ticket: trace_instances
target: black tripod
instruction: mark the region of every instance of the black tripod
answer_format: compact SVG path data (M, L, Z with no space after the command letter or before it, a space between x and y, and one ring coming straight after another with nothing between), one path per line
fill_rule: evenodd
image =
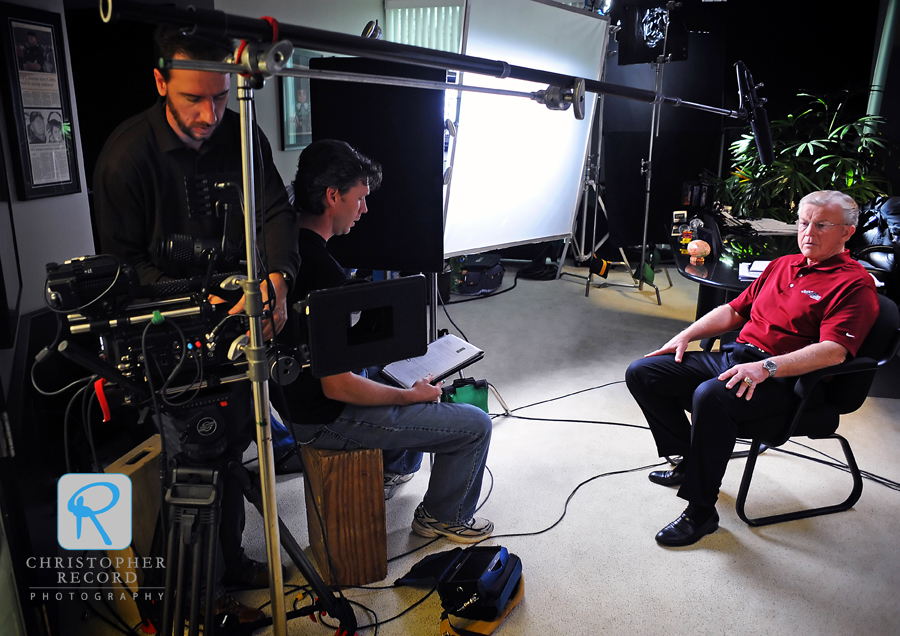
M214 600L211 586L216 579L216 543L221 516L222 476L219 465L187 465L180 454L170 461L170 484L164 498L169 510L165 587L161 633L166 636L184 633L184 620L187 559L191 559L191 586L188 613L190 636L199 635L201 579L207 581L204 601L204 634L236 633L239 628L231 618L218 620L213 611ZM357 628L356 617L348 601L342 597L336 597L324 582L304 553L302 548L279 516L278 520L281 544L315 593L316 602L295 614L302 615L323 611L339 621L339 633L353 634ZM257 477L238 462L230 461L226 468L238 481L245 497L262 514L262 499ZM204 575L203 568L204 551L207 559Z
M186 456L180 452L171 461L165 500L170 506L167 547L167 565L177 562L177 568L167 567L163 608L163 635L170 636L175 625L183 627L184 619L183 611L185 564L188 553L192 552L191 602L189 612L192 636L198 632L200 588L203 552L207 552L205 615L204 634L214 634L213 598L209 585L215 581L216 542L220 519L223 478L222 468L215 460L224 448L214 451L208 444L213 441L208 439L205 444L191 446ZM339 621L339 632L353 635L357 628L357 620L347 599L336 597L318 574L279 516L280 542L317 596L317 602L295 614L301 615L323 610ZM111 365L70 342L64 341L59 346L59 351L71 360L132 392L136 396L146 399L150 397L148 390L126 378ZM256 479L240 463L231 461L227 468L238 480L245 496L263 516L263 498ZM194 429L200 432L213 414L207 410L191 418ZM205 401L214 403L219 400L208 397Z
M190 636L199 635L199 604L202 562L202 557L205 547L207 556L204 634L213 634L213 592L210 586L215 579L216 544L221 513L221 486L218 467L208 466L181 466L177 455L171 462L171 482L165 497L166 503L171 506L168 531L165 589L163 605L163 634L170 635L177 624L180 634L184 629L183 604L185 581L185 562L189 552L192 556L190 610L189 614ZM170 567L177 559L177 568Z
M221 505L224 475L217 459L188 459L181 452L170 461L169 484L165 497L169 510L165 589L163 606L162 635L183 634L184 620L187 557L191 558L191 587L188 613L191 636L199 635L200 584L202 575L206 583L204 619L204 634L238 633L239 627L233 617L219 620L214 615L213 584L216 580L216 544L221 517ZM323 611L339 621L339 633L354 634L358 626L352 607L345 598L335 596L318 574L299 544L279 516L278 523L281 544L315 593L316 602L295 614L302 615ZM237 461L229 461L226 470L236 478L246 499L263 515L263 501L257 477ZM203 559L204 551L207 558L204 577Z

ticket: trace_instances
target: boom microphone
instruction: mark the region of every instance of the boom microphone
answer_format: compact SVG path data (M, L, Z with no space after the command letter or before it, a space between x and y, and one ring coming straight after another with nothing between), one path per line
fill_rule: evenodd
M757 86L754 82L752 76L743 61L738 61L735 65L737 74L738 88L740 103L739 110L749 120L761 163L768 166L774 162L774 150L768 118L764 105L766 100L757 96L756 91Z
M757 148L760 160L763 165L771 165L774 161L774 151L773 144L769 122L766 111L762 106L755 108L750 120L751 127Z

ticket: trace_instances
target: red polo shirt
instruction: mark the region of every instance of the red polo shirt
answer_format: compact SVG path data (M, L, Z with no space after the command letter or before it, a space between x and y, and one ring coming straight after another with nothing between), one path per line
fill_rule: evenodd
M729 304L741 316L749 319L740 332L739 341L754 345L774 355L786 354L817 342L830 341L841 343L854 357L877 317L879 308L875 285L871 277L861 265L850 257L847 250L822 262L808 265L803 254L785 256L772 261L758 279Z

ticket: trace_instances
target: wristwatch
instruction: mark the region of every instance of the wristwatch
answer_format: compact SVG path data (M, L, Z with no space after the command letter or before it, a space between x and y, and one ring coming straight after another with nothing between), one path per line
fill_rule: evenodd
M770 359L765 359L762 364L763 368L768 372L770 378L774 377L777 371L777 366L775 362Z
M285 282L288 286L289 288L291 287L292 279L290 275L287 271L283 270L277 270L277 273L281 274Z

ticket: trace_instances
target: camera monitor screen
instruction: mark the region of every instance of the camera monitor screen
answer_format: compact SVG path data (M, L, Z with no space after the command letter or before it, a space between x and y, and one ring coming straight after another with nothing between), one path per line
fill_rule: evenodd
M398 279L349 285L310 293L303 308L307 327L311 369L314 377L322 377L373 366L380 366L397 360L425 355L427 348L427 336L425 302L426 298L426 283L424 275L418 275Z

